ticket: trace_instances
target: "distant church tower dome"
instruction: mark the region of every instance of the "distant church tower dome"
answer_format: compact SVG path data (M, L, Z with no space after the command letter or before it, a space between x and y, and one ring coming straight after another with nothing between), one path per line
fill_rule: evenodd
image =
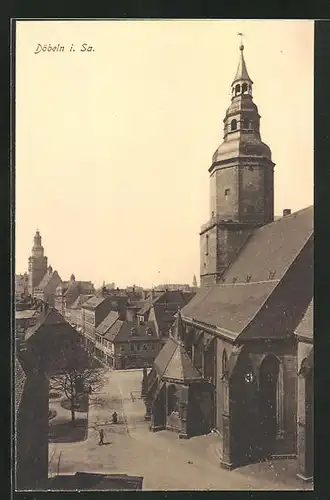
M48 269L48 273L51 274L52 274L53 270L52 266L50 265L49 264L47 271Z
M75 281L75 275L73 274L71 274L70 279L70 281Z

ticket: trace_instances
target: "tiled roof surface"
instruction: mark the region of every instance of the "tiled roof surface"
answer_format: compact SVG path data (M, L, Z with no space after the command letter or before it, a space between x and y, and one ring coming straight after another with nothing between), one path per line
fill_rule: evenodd
M154 366L160 379L166 379L182 381L186 382L191 381L200 380L203 378L201 374L194 366L190 358L181 344L171 337L170 337L155 359Z
M311 237L313 233L313 207L309 207L293 214L284 217L255 231L237 257L224 275L225 281L207 288L202 288L195 296L182 310L182 316L227 330L229 334L237 335L245 328L260 309Z
M221 328L235 335L240 333L250 322L269 296L277 284L277 282L267 282L263 283L256 283L225 285L217 284L208 289L208 293L204 295L204 299L195 304L189 304L183 309L182 315L206 324Z
M15 369L14 388L15 412L16 414L20 404L23 393L26 379L26 377L25 373L20 363L16 358L15 361Z
M50 273L47 272L44 276L41 281L36 288L44 289L49 283L54 276L58 276L58 275L57 271L52 271L54 272Z
M91 282L83 281L74 281L69 284L68 288L65 293L66 305L69 306L73 303L80 294L93 294L94 290L94 286Z
M119 342L123 342L131 340L131 341L148 340L157 339L158 337L156 331L155 326L153 322L147 322L142 325L138 325L133 322L129 322L125 321L122 325L119 332L117 334L115 340ZM132 329L135 329L136 334L131 333Z
M314 212L313 207L309 207L281 218L256 230L252 236L248 239L245 246L224 275L225 283L232 283L236 277L236 282L245 282L247 277L250 276L250 281L262 281L269 280L273 273L273 279L280 279L287 270L313 233L313 218Z
M99 334L104 335L111 327L117 320L119 316L118 312L114 311L110 311L110 312L106 317L98 326L95 331Z
M301 321L297 327L295 331L296 335L305 337L311 339L313 339L314 317L314 309L313 311L314 304L314 300L312 299Z
M121 329L121 328L124 323L123 321L119 320L117 320L104 335L104 337L102 337L110 342L113 342L116 338Z
M90 295L85 294L81 294L71 305L69 308L72 309L81 309L83 303L84 303L94 295L88 294Z
M92 309L96 309L105 299L105 297L101 296L100 297L96 296L93 296L85 302L84 301L83 308Z
M35 325L32 326L25 331L24 339L27 341L42 327L47 326L54 326L57 328L51 330L52 332L59 328L59 326L63 326L67 328L71 331L75 331L71 325L65 320L63 316L54 309L50 307L46 314L41 313L39 318Z

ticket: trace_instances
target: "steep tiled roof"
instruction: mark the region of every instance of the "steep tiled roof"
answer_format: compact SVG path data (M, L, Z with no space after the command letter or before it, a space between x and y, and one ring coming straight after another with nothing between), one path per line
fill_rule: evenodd
M133 322L124 321L122 325L119 332L117 334L115 340L119 342L131 341L150 340L159 338L156 332L155 326L153 322L147 322L142 325L138 325ZM131 333L134 328L135 334Z
M81 309L83 303L84 303L94 295L89 294L89 295L84 294L80 294L78 298L73 302L69 308L72 309Z
M154 366L159 377L163 380L176 380L184 382L202 380L202 375L194 366L190 358L186 352L182 344L181 344L171 337L170 337L155 359Z
M182 310L182 318L188 318L220 328L231 338L236 338L255 316L265 303L266 299L270 296L292 264L313 235L313 206L284 217L255 231L237 257L225 273L223 283L214 285L208 288L202 288L195 296Z
M110 311L110 312L106 317L98 326L96 329L96 332L101 335L104 335L111 327L117 320L119 316L118 312L114 311Z
M70 306L76 299L80 294L89 294L91 295L94 291L94 287L92 283L91 282L83 281L73 281L75 282L70 282L68 288L65 293L66 305L66 306Z
M264 283L250 283L244 284L222 285L218 284L211 287L204 296L204 300L199 301L197 304L189 304L183 309L182 315L206 324L220 327L224 332L234 336L238 334L246 327L274 289L278 282L266 282Z
M108 340L109 342L113 342L116 338L122 327L124 323L123 321L117 319L104 335L104 339Z
M312 299L301 321L297 327L295 333L296 335L300 337L300 336L311 340L313 339L313 327L314 327L313 323L314 319L313 317L314 313L313 308L314 304L314 300Z
M16 358L15 361L15 369L14 388L15 412L16 414L20 404L23 393L26 379L26 377L25 373L20 363Z
M225 274L225 283L232 283L236 277L236 282L245 282L248 275L251 276L250 281L255 282L269 280L272 275L274 280L282 277L313 233L313 219L314 211L312 206L281 218L256 230L253 235L249 238L245 246Z
M85 302L84 303L82 307L84 308L91 309L96 309L105 299L105 297L101 296L100 297L96 296L93 296Z
M61 326L63 326L73 331L74 330L70 325L64 318L64 317L53 308L49 308L46 314L41 313L39 318L35 325L32 326L25 331L24 339L27 341L41 328L45 326L55 326L56 328L51 330L54 331Z
M38 285L37 288L43 289L46 288L46 287L54 276L58 276L58 275L57 271L53 271L52 273L47 272L44 276L41 281Z

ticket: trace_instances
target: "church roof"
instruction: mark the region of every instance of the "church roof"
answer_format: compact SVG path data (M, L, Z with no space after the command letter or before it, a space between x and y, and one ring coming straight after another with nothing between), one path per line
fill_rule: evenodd
M256 229L236 258L224 274L223 282L201 290L196 295L182 310L183 318L191 319L217 328L230 338L235 339L249 324L266 302L310 239L313 234L313 207L309 207L277 220L259 229Z
M202 375L194 366L183 345L179 343L176 339L170 337L157 356L154 362L154 367L159 377L163 380L173 380L181 382L190 382L204 379Z
M295 331L295 334L299 337L304 338L308 340L313 340L314 318L314 300L312 299L308 306L302 319L297 327Z

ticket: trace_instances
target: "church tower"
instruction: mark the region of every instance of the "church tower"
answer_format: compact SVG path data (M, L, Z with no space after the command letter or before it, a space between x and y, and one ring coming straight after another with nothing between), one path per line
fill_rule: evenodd
M244 57L244 47L241 42L240 48L240 58L236 74L231 86L231 102L224 119L223 141L214 153L209 171L210 175L210 220L202 226L200 234L200 264L201 286L205 286L220 282L222 274L235 257L255 228L273 221L274 215L274 164L271 159L271 152L269 147L261 141L260 130L260 116L252 95L253 82L248 73Z
M28 262L28 288L29 294L33 294L34 287L37 287L47 272L47 258L44 254L44 249L41 243L41 235L37 229L34 239L34 244L32 248L32 252Z

